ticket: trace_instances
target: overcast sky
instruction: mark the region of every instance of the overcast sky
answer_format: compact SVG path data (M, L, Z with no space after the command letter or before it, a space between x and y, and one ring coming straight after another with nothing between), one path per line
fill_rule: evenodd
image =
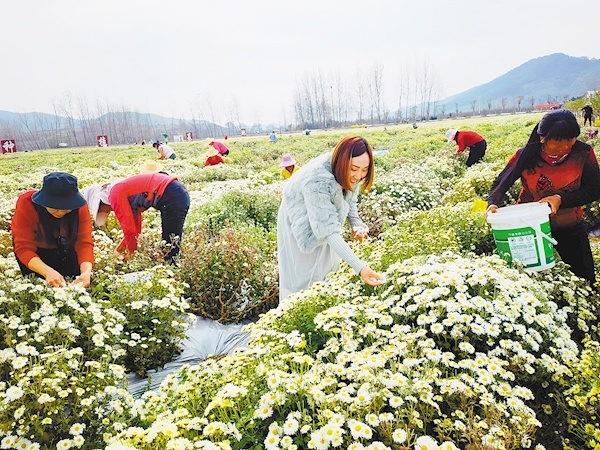
M0 110L19 112L53 112L52 104L69 92L74 99L84 98L93 111L97 102L170 117L191 118L194 103L213 104L220 123L228 121L225 111L234 100L239 104L240 117L245 123L293 121L293 95L301 75L319 70L327 75L339 72L351 80L358 67L370 68L379 63L384 67L383 89L387 108L395 109L401 68L426 62L438 75L443 98L485 83L534 58L558 52L577 57L600 58L600 47L594 25L600 6L595 0L419 0L307 0L297 1L275 0L0 0L0 61Z

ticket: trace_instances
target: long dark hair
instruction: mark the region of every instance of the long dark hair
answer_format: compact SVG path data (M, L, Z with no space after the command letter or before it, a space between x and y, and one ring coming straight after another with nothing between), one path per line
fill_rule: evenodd
M34 203L35 208L38 216L39 222L45 237L47 244L52 246L56 245L59 250L66 249L74 246L76 241L79 229L79 215L78 210L73 210L60 219L58 219L50 214L45 207ZM61 236L61 221L65 221L66 236Z
M516 167L517 173L521 173L524 170L533 170L540 160L540 154L542 147L541 138L556 140L569 140L578 137L580 133L580 127L574 114L568 110L556 110L546 114L534 128L527 143L523 149Z

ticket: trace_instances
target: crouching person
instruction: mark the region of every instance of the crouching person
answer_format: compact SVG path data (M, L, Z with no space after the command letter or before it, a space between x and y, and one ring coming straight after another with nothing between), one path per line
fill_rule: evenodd
M50 287L65 287L67 278L73 278L72 284L80 284L84 287L89 287L94 257L91 220L84 197L79 192L76 177L68 173L54 172L45 176L41 190L31 190L19 195L11 223L11 231L15 255L23 275L35 274L44 279Z

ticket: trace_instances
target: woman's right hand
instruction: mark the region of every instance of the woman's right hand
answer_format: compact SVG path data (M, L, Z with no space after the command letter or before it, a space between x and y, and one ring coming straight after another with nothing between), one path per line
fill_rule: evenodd
M488 206L485 212L485 216L487 219L488 214L491 213L496 213L498 209L497 205L492 204Z
M360 272L360 275L364 283L370 286L379 286L385 282L385 278L380 274L372 270L369 266L364 266Z
M66 282L63 276L53 268L49 267L45 275L45 279L46 283L49 287L66 287Z

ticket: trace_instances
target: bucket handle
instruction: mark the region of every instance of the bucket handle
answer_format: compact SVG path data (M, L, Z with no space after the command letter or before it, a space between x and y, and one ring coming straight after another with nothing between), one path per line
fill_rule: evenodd
M522 218L520 218L521 221L531 228L535 229L535 230L540 232L541 236L550 242L555 246L559 243L552 237L543 232L540 227L537 226L532 224L526 220Z

